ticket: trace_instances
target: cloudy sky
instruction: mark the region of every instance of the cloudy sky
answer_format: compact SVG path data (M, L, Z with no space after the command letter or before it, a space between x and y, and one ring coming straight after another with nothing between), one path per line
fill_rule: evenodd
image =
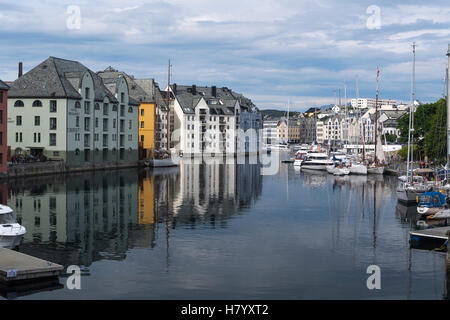
M227 86L250 97L261 109L270 108L285 109L289 99L292 110L303 110L308 107L334 103L336 91L340 88L343 100L345 84L348 97L355 97L355 83L358 78L360 97L375 97L377 65L380 69L380 97L409 101L411 92L412 54L411 42L416 42L416 98L422 101L433 101L441 97L444 91L447 44L450 40L450 5L439 1L402 1L394 5L391 1L349 1L325 0L308 1L236 0L179 0L147 1L140 0L76 1L21 1L0 0L1 44L0 80L14 80L17 76L17 61L23 61L25 72L49 56L78 60L96 72L111 65L137 77L155 78L161 85L167 83L167 60L172 60L173 83L187 84ZM77 7L80 13L78 21Z

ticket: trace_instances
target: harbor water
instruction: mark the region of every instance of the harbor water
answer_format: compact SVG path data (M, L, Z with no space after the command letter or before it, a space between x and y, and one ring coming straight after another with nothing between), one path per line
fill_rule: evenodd
M260 164L183 164L176 168L133 169L18 179L7 183L7 201L27 231L18 251L63 265L65 269L73 265L81 267L81 288L70 290L67 286L68 275L59 279L60 285L50 290L35 290L16 299L442 299L447 298L445 254L432 251L409 249L409 231L415 228L415 210L398 204L395 192L397 178L387 176L354 176L336 177L323 172L300 171L291 164L282 164L275 175L262 175ZM367 286L367 268L372 265L380 266L381 289L369 290Z

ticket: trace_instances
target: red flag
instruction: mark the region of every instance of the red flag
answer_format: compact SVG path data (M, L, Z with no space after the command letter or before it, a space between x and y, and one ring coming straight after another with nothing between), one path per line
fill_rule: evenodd
M378 67L377 68L377 79L379 77L380 71Z

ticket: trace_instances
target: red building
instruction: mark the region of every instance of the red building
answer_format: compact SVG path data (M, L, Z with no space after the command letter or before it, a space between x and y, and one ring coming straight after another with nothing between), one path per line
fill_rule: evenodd
M0 80L0 173L6 173L7 171L7 125L7 96L9 88L10 87Z

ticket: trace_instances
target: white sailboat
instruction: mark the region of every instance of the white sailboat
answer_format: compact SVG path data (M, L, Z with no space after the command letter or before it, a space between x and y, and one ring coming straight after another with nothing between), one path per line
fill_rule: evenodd
M376 95L375 118L375 128L374 132L375 136L375 149L374 162L369 166L368 166L367 170L369 174L378 174L383 175L385 169L383 165L385 161L384 152L382 148L381 140L379 135L378 128L378 106L379 84L379 76L380 72L378 67L377 72L377 82Z
M408 143L407 168L406 177L406 181L400 181L396 191L398 200L405 202L416 202L420 194L429 190L431 188L423 182L418 182L413 176L412 168L413 160L413 137L412 133L414 130L414 116L415 106L414 102L415 76L415 49L416 45L413 42L413 66L412 77L410 115L409 120Z

